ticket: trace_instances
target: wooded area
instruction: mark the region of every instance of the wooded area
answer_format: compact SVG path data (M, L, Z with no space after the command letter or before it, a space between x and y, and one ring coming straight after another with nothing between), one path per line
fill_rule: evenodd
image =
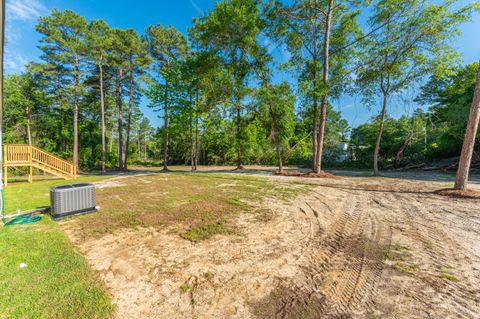
M236 164L239 169L245 164L291 165L307 166L319 173L324 166L337 167L374 168L375 175L385 168L417 167L427 169L455 167L458 161L474 91L478 64L461 66L459 56L450 45L459 28L479 7L478 2L460 6L458 1L448 1L440 5L416 0L383 0L371 4L346 1L296 1L292 4L280 1L231 0L218 2L211 12L194 20L186 35L172 26L152 25L139 35L136 31L111 28L102 20L89 21L75 12L54 10L51 15L38 19L37 30L41 35L42 63L29 63L25 73L8 75L5 81L5 142L33 144L67 158L83 169L127 168L129 163L161 162L166 170L170 164L207 165ZM339 111L334 111L333 102L346 95L363 97L359 109L373 108L381 110L370 122L351 129ZM396 118L389 116L389 110L403 107L409 90L415 90L414 103L420 106L415 112ZM155 129L139 109L143 99L160 114L162 126ZM474 167L478 167L480 147L478 137L473 149ZM293 79L287 82L278 81L279 71ZM343 142L350 144L347 151L338 146ZM446 159L449 165L434 164Z

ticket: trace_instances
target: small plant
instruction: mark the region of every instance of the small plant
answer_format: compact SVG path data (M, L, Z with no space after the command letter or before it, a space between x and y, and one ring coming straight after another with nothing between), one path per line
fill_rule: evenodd
M440 269L440 278L450 281L457 282L459 281L458 277L457 277L450 272L447 268L442 266Z
M212 272L208 271L209 272L205 272L203 275L205 279L209 281L213 279L214 274Z
M390 246L389 246L385 248L383 252L384 257L389 260L394 260L395 258L395 254L390 248Z
M186 293L192 290L193 288L193 286L187 283L185 283L180 286L180 289L182 293Z
M414 264L409 264L397 262L393 266L394 269L401 272L405 273L409 273L409 274L413 273L414 270L418 269L418 265Z
M400 259L401 260L405 260L405 258L404 253L409 250L407 249L409 248L396 244L388 244L384 249L383 254L386 259L391 260L396 260Z

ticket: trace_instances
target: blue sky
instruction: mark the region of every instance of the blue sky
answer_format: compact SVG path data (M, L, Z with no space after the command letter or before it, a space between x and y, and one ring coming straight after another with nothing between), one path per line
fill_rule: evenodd
M175 25L181 32L186 32L191 23L192 19L213 8L215 0L138 0L134 1L120 0L6 0L7 4L6 15L6 31L7 45L5 55L5 69L7 73L21 72L25 63L39 58L40 52L37 47L40 36L35 30L35 25L39 16L48 15L53 8L74 10L88 19L104 19L111 27L126 28L133 28L141 33L151 24ZM471 21L462 27L463 35L451 44L463 55L464 64L480 61L480 15L476 14ZM349 122L352 128L367 121L378 112L377 108L368 109L362 105L360 97L345 97L332 103ZM411 113L417 106L412 103L399 100L391 103L390 113L394 116ZM142 109L149 118L154 126L160 125L161 121L153 111L146 107L147 102L143 101ZM276 80L288 80L288 76L280 74ZM415 96L415 91L407 92L407 98ZM465 4L470 0L463 0Z

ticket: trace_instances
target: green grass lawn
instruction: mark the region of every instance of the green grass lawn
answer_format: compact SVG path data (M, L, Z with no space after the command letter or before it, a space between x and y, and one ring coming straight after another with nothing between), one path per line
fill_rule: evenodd
M5 195L5 213L8 215L14 212L18 209L22 211L49 206L50 202L49 192L51 188L49 187L75 183L86 183L98 181L110 178L112 178L107 176L81 176L74 180L50 180L38 181L30 184L28 183L13 183L4 189Z
M48 216L44 216L42 221L28 225L20 225L0 228L0 318L106 318L114 311L108 294L100 282L91 271L84 258L77 251L57 224ZM49 205L49 187L58 185L72 183L72 181L55 180L51 181L36 182L32 184L12 184L5 189L6 212L11 213L17 209L26 210ZM90 182L107 178L95 176L93 177L80 177L74 182ZM26 267L20 269L20 263L25 263Z
M294 197L308 186L285 179L281 181L252 176L232 174L170 172L122 179L119 185L115 187L97 189L96 195L97 203L100 207L100 213L81 216L77 217L75 222L76 234L79 238L101 237L108 233L112 234L118 231L140 227L169 227L185 239L195 242L207 239L217 234L238 234L242 232L233 221L238 214L247 213L256 214L260 211L254 203L260 201L264 198L287 199Z

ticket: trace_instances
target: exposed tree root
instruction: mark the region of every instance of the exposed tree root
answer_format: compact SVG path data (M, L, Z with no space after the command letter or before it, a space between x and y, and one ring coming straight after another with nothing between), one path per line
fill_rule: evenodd
M286 171L280 172L276 171L278 172L274 172L274 175L285 176L305 177L306 178L339 178L339 177L327 172L323 171L319 173L311 172L301 172L293 171L295 172L290 171Z
M444 196L448 196L452 197L461 198L480 199L480 191L469 189L460 190L452 189L441 189L434 192L435 193Z

